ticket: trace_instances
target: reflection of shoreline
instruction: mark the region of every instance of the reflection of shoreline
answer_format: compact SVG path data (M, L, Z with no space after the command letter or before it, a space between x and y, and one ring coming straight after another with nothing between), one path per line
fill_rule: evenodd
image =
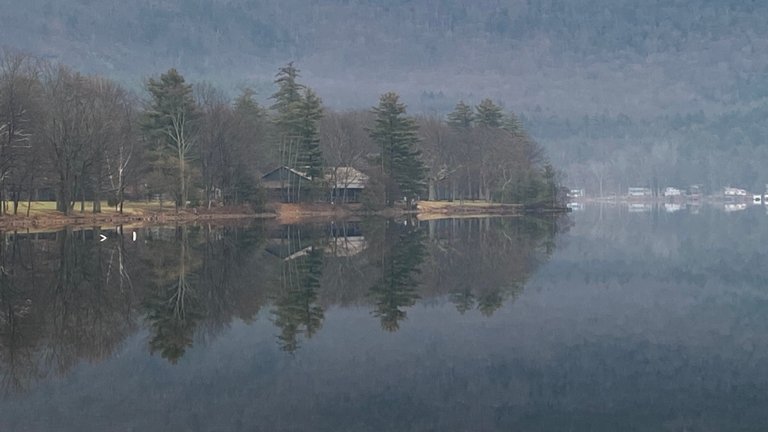
M474 310L489 316L506 302L514 300L538 265L551 254L557 222L553 219L497 218L428 221L367 220L362 223L281 227L269 231L260 223L247 228L239 226L206 226L156 227L140 229L134 242L130 231L72 230L43 233L4 234L4 243L0 247L0 262L8 277L0 277L0 372L13 384L9 388L24 389L32 382L69 371L83 359L98 361L109 357L125 338L144 326L150 331L147 348L174 363L200 339L197 335L214 336L237 318L250 323L266 308L277 333L280 347L291 352L322 329L325 309L332 306L365 305L385 330L396 331L418 299L450 298L459 314ZM27 359L24 364L8 364L9 359Z
M334 205L327 203L303 204L294 204L272 203L266 212L255 213L244 211L238 208L232 209L223 208L214 210L150 211L145 210L122 214L110 212L98 213L74 213L70 215L49 211L28 217L24 215L7 215L0 218L0 230L27 230L31 232L49 232L69 228L78 229L107 228L117 226L136 228L173 225L198 225L214 223L241 223L245 224L267 220L276 220L282 224L315 223L329 222L333 220L369 217L382 217L391 218L417 216L420 220L462 218L504 217L521 216L530 213L560 214L569 212L568 207L536 208L528 208L519 204L492 203L481 201L450 202L446 201L423 201L418 203L418 210L409 210L402 207L395 207L374 211L366 210L359 204Z
M742 211L747 209L747 204L745 203L733 203L731 204L724 204L723 208L725 212L731 212Z
M768 213L768 206L761 203L743 202L720 202L716 201L700 203L688 203L653 201L598 201L592 200L569 203L568 206L575 212L580 212L588 208L604 208L613 209L620 208L624 209L629 213L665 213L670 214L683 212L687 212L691 214L698 214L702 208L708 208L727 213L734 213L743 211L753 208L765 208Z

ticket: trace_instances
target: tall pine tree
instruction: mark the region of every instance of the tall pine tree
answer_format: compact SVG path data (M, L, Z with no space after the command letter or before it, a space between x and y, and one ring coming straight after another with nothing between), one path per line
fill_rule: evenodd
M299 139L297 130L301 122L301 107L303 100L302 94L305 88L302 84L298 84L299 72L291 62L279 69L274 82L279 88L271 97L275 102L270 108L275 111L274 121L277 127L277 137L281 164L294 168L298 168L298 155Z
M406 115L406 106L399 102L399 96L393 92L388 92L381 96L379 105L373 108L373 112L376 116L374 127L370 133L371 138L379 145L381 171L386 178L385 187L385 199L387 205L392 205L397 197L403 196L407 198L413 198L424 192L426 168L420 158L421 152L414 148L418 141L417 132L418 128L414 119Z
M509 113L504 116L501 127L516 136L522 136L526 135L524 128L521 122L518 118L514 113Z
M291 113L295 104L301 101L302 97L303 85L298 83L299 73L300 71L294 66L292 61L285 66L281 67L276 75L274 83L278 85L278 90L270 97L276 102L269 108L276 111L278 115L275 121L278 125L285 126L290 126Z
M159 161L165 160L169 157L177 161L177 173L179 184L179 189L177 195L177 203L185 209L188 195L188 178L187 161L191 156L195 141L194 128L195 120L200 116L192 92L192 86L186 83L182 75L174 69L170 69L158 79L150 78L146 87L152 98L144 118L144 130L161 145L156 151Z
M471 107L462 101L460 101L455 107L453 112L449 113L447 118L448 120L448 124L453 127L463 129L467 129L471 128L475 117Z
M478 125L493 128L501 128L504 115L501 107L497 105L491 100L486 98L487 99L482 100L480 104L476 106L476 115L475 120Z
M316 179L322 176L323 163L319 140L318 124L322 116L322 101L311 89L307 88L304 92L301 102L297 106L297 112L299 120L296 130L297 135L299 139L299 149L298 166L312 179Z
M309 177L314 179L322 177L323 162L320 148L318 127L322 114L322 101L312 89L298 83L299 71L290 63L278 71L275 82L278 86L278 91L270 97L275 100L271 108L276 111L275 122L278 128L278 137L280 149L281 161L285 165L303 172Z

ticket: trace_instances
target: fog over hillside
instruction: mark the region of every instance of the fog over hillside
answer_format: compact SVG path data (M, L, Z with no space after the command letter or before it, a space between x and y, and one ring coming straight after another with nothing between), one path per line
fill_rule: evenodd
M337 108L370 107L384 90L398 90L413 111L444 114L461 98L474 103L487 96L524 115L536 138L549 149L553 162L566 169L572 182L595 189L595 173L602 170L612 186L672 182L682 185L699 182L712 189L733 183L756 189L768 182L758 169L768 161L764 147L768 134L751 122L763 112L768 91L768 2L749 0L418 0L264 0L257 2L242 0L66 0L0 0L5 18L0 31L0 43L72 65L83 71L105 74L140 90L143 78L176 66L192 81L207 80L231 91L242 85L252 85L263 99L273 91L271 81L278 66L296 60L305 82L317 90L325 104Z

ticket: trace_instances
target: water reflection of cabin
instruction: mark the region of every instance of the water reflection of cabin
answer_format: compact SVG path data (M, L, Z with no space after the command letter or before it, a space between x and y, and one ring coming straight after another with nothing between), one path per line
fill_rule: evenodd
M343 257L350 257L358 254L366 248L367 244L362 233L362 224L358 222L345 222L341 223L332 223L326 226L322 225L284 225L268 231L265 251L270 254L285 261L289 261L304 257L314 250L321 249L326 256Z

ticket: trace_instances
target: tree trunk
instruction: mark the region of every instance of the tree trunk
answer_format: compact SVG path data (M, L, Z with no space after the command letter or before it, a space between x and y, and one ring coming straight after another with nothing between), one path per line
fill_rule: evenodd
M70 215L71 195L70 196L71 188L71 184L70 186L69 181L66 177L61 180L59 188L59 192L57 198L57 210L65 214L66 215Z
M118 210L119 214L123 214L124 193L124 188L121 181L118 191L118 198L117 196L118 202Z
M182 208L186 208L186 187L185 168L185 164L183 159L180 154L179 166L180 174L180 196L181 204L180 202Z
M435 181L432 179L429 180L429 185L428 200L432 201L436 200L436 190Z
M467 177L467 197L465 197L469 200L472 200L473 198L473 193L471 177L469 174Z
M92 212L95 213L101 213L101 207L100 194L97 192L95 192L94 195L92 208Z
M16 215L18 214L18 209L20 198L20 191L17 187L13 194L12 199L13 197L13 214Z

